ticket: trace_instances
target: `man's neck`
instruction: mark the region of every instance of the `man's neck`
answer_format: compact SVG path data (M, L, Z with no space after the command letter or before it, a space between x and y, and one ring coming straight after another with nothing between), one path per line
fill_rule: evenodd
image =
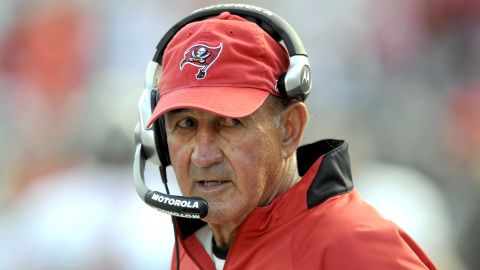
M219 247L226 246L230 246L236 234L238 228L240 224L224 224L220 225L216 224L208 224L208 225L211 229L213 233L215 244Z
M270 205L275 198L281 194L285 192L295 185L301 178L298 173L297 165L295 156L285 160L286 164L285 168L282 172L279 179L282 179L273 191L269 192L271 195L267 199L263 200L265 202L260 205L261 207Z

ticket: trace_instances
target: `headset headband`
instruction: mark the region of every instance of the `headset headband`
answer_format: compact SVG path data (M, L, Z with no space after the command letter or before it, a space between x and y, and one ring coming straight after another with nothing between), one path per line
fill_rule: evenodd
M161 65L164 51L167 45L176 33L183 27L189 23L206 19L206 18L218 15L223 12L229 12L233 14L241 16L256 23L265 31L273 37L276 37L283 41L290 57L298 55L308 56L306 52L300 38L291 26L284 19L272 12L262 8L250 5L240 4L220 4L210 6L193 11L191 15L188 16L176 24L165 34L156 47L157 51L153 59L153 60Z

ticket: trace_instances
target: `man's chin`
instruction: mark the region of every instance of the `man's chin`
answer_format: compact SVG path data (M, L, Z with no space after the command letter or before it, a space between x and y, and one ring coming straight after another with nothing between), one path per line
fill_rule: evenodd
M207 200L209 207L207 216L203 219L202 220L208 223L217 224L222 224L229 223L237 210L232 208L228 203L220 202L210 202L207 198Z

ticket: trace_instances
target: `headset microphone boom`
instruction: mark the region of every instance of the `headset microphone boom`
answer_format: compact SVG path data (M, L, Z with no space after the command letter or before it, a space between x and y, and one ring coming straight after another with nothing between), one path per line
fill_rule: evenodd
M165 158L159 155L157 151L157 145L153 127L149 128L146 127L148 119L150 119L152 111L151 109L151 92L156 90L155 76L158 71L158 64L150 60L146 73L145 88L139 100L138 106L140 119L135 128L135 140L136 146L133 167L133 174L135 187L138 194L145 203L154 208L164 213L174 216L186 218L193 218L200 219L205 217L208 212L208 204L204 199L196 197L188 198L190 197L178 196L169 194L166 173L166 165L167 161L161 160ZM157 191L152 191L146 186L144 177L145 166L147 159L159 166L161 177L166 189L167 194ZM169 151L167 149L162 151Z

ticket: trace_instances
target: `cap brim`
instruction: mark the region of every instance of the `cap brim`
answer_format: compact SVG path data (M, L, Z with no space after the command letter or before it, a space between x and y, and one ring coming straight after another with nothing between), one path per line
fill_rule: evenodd
M194 88L177 89L161 96L147 125L149 127L160 117L167 112L177 109L185 108L205 110L225 117L238 118L244 117L253 113L262 105L269 95L269 92L253 88L217 87L196 87Z

